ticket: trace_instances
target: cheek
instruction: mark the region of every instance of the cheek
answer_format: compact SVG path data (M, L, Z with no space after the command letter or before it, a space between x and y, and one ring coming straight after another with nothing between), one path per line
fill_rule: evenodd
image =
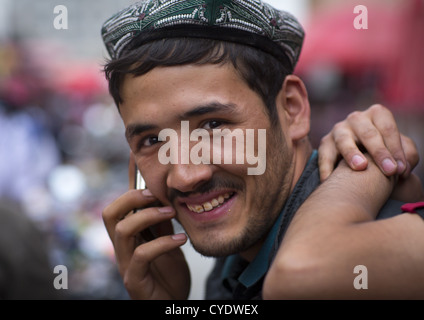
M247 168L250 166L246 164L236 164L234 159L233 164L219 164L214 166L218 169L215 171L220 171L225 172L242 179L244 180L247 176Z
M153 159L149 159L143 158L138 160L136 156L136 162L139 169L146 183L146 187L162 202L166 201L166 167L158 162L156 157L156 161Z

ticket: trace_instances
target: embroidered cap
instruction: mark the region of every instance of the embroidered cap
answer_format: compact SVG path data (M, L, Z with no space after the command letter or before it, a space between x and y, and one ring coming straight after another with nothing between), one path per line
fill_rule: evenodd
M112 59L118 59L127 51L133 48L155 40L181 37L204 38L234 42L252 46L271 54L284 64L289 73L293 71L299 57L304 37L304 32L302 27L295 17L287 12L275 9L270 5L259 0L144 0L134 4L119 12L106 21L102 28L102 37L106 47Z

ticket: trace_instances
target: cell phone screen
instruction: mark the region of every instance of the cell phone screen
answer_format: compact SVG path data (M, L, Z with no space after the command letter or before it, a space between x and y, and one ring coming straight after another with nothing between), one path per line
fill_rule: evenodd
M135 185L135 189L144 189L146 188L146 184L145 181L137 167L136 165L136 170Z

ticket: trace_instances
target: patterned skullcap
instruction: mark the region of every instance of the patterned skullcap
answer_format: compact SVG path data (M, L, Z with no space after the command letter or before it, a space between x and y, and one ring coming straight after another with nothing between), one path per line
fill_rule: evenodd
M118 59L127 50L158 39L182 37L203 38L234 42L252 46L273 55L286 66L287 70L293 71L299 57L304 37L304 32L297 19L287 12L278 10L260 0L143 0L119 12L106 21L102 28L102 36L106 47L112 59Z

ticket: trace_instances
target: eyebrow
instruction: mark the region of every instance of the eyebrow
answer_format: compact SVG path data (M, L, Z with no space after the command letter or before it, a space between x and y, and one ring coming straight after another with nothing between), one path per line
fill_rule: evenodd
M236 107L235 105L230 103L226 104L221 103L217 102L212 102L205 105L202 105L195 108L186 112L179 117L181 121L186 120L193 117L200 116L210 113L220 112L224 112L231 113L235 111Z
M143 124L139 124L135 123L137 124L129 124L125 131L125 136L128 142L129 141L133 138L133 137L141 134L146 131L153 130L158 128L159 127L155 125Z
M217 102L212 102L207 104L195 107L195 108L188 111L184 113L178 117L180 121L183 121L197 116L201 116L210 113L222 112L231 113L235 111L236 107L234 104L228 103L230 104L225 104ZM141 134L146 131L158 129L159 128L157 125L149 124L136 123L134 124L129 124L125 131L125 134L127 141L130 141L133 137Z

